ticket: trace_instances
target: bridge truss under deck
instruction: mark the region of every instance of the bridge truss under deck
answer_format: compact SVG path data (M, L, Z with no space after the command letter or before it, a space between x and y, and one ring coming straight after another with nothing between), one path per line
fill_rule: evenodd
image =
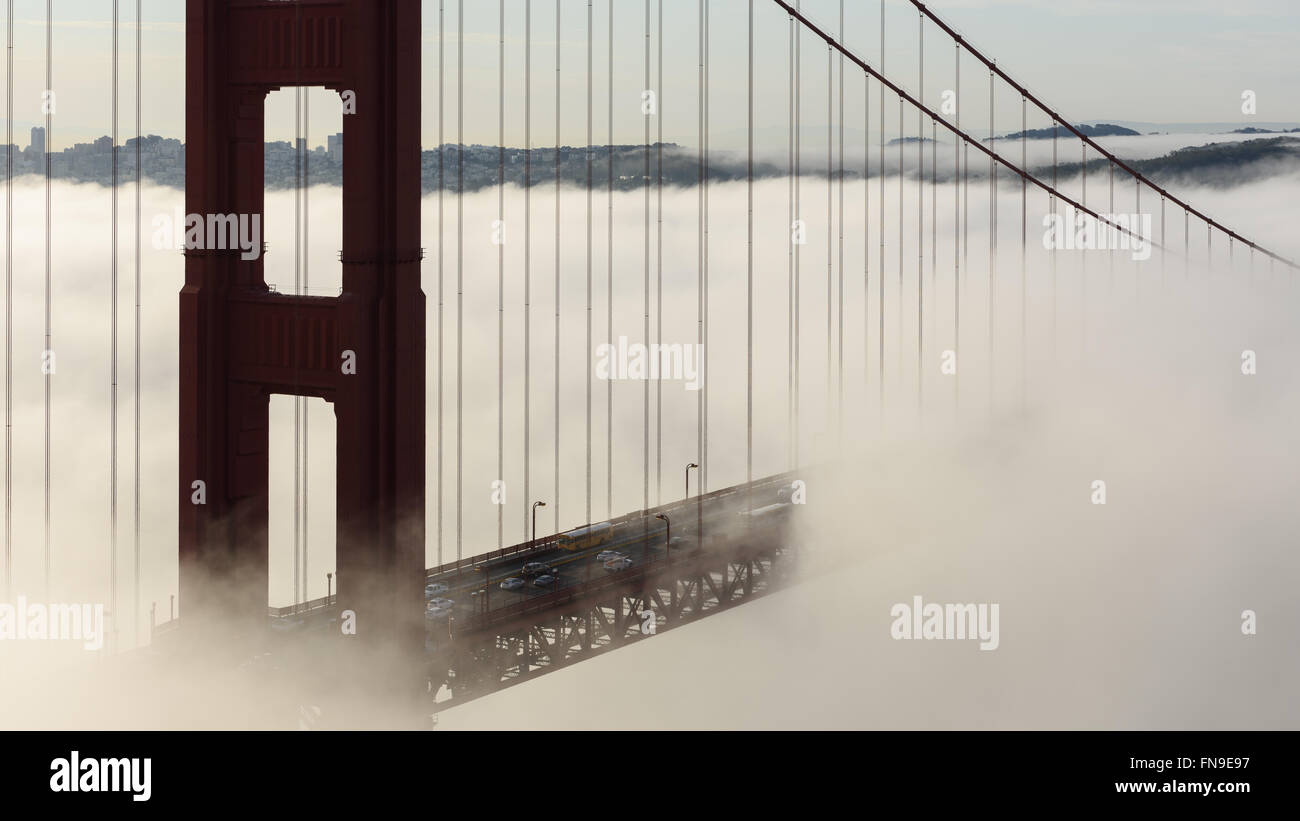
M719 555L693 557L644 568L641 572L602 579L585 589L574 590L567 603L555 604L539 611L493 618L491 622L457 630L446 647L435 654L430 664L430 684L435 696L435 713L604 653L640 641L784 588L795 578L797 549L790 545L763 544L759 540Z

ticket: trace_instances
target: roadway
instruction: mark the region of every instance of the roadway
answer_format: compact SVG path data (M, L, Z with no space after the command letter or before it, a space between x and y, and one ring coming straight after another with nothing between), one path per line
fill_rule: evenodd
M553 537L533 549L487 559L467 567L431 571L425 582L444 585L447 589L432 595L455 602L450 609L437 616L426 615L426 626L436 633L446 629L448 618L458 619L491 612L618 572L633 572L640 566L665 557L665 523L653 517L662 512L671 520L671 538L685 537L686 542L672 548L686 556L697 550L697 525L701 519L705 534L737 525L735 517L746 509L746 494L742 485L698 502L695 498L650 510L645 517L622 517L615 521L613 536L603 544L572 551L557 547ZM754 483L753 507L757 508L775 502L777 489L789 483L786 477L772 477ZM535 586L532 578L525 578L521 568L529 562L540 562L558 570L556 583L542 587ZM596 555L604 551L616 551L630 558L634 564L626 571L608 571ZM525 585L515 590L500 589L500 583L510 577L525 579Z

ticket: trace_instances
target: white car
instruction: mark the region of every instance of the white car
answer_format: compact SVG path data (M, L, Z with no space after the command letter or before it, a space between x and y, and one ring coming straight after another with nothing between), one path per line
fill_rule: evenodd
M454 607L454 600L443 598L432 598L427 604L427 609L431 610L437 608L446 609L450 609Z
M500 589L509 591L521 589L526 585L523 579L516 577L508 577L499 584Z
M424 591L426 599L431 599L440 594L448 592L448 587L444 584L436 582L426 584Z
M625 554L612 550L605 550L600 552L596 555L596 559L601 562L605 562L621 558L626 558Z
M625 570L629 568L633 565L633 560L625 556L621 556L604 562L603 566L607 571L616 572Z
M426 618L439 620L447 618L452 613L452 608L448 607L430 607L426 609Z

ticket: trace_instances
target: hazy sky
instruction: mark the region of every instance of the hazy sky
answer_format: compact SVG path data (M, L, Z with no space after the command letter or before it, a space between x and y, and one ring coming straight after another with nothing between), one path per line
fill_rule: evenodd
M960 336L955 329L956 189L935 187L937 264L912 255L918 188L887 191L850 184L846 199L846 401L852 415L840 440L829 421L831 218L820 182L804 184L810 244L802 251L803 422L795 430L810 460L857 450L849 478L816 486L821 530L806 543L840 551L846 571L446 714L442 726L813 727L1296 727L1296 473L1294 285L1238 250L1231 270L1218 237L1213 276L1200 266L1205 226L1170 215L1170 246L1194 245L1190 272L1177 254L1141 262L1097 256L1049 257L1040 242L1047 197L1004 186L996 202L998 240L989 242L988 191L973 181ZM429 343L427 559L452 558L456 549L453 379L464 372L464 555L495 548L497 412L504 407L507 542L523 537L529 498L549 498L550 529L584 523L585 253L582 191L533 197L532 342L531 496L522 493L522 196L509 189L502 268L491 240L498 193L488 189L464 197L464 296L458 300L454 210L438 248L436 197L422 200ZM1257 91L1260 120L1300 120L1293 0L1239 0L1228 14L1208 0L1125 3L962 2L932 5L1067 116L1155 121L1240 121L1240 90ZM53 403L53 598L103 602L109 575L110 195L103 186L55 183L54 338L60 358ZM156 602L161 620L176 589L177 300L183 256L143 244L141 617ZM42 589L44 186L31 177L15 183L14 558L17 589ZM745 463L746 195L743 184L717 185L711 194L709 487L742 481ZM755 475L786 466L789 239L786 180L755 185ZM55 148L110 128L108 2L60 0ZM649 212L639 190L596 204L593 293L598 333L612 292L614 328L636 338L644 320ZM1293 166L1273 178L1225 189L1179 186L1178 194L1263 244L1297 257ZM982 654L966 643L887 641L890 605L919 594L932 601L1004 603L1002 650ZM697 335L697 192L664 193L664 340L691 342ZM148 0L142 130L182 135L182 3ZM725 147L744 135L742 2L713 0L713 143ZM0 726L97 726L118 720L119 700L84 699L84 714L44 694L45 679L5 657L0 668L25 672L0 683ZM465 24L467 142L496 141L496 3L475 1ZM666 140L695 140L695 3L670 0L662 109ZM614 512L643 507L643 385L613 387ZM762 87L757 126L773 151L785 145L786 20L766 2L757 2ZM44 83L43 2L15 2L15 140L25 146ZM643 3L616 5L615 141L639 141ZM288 405L274 402L270 604L291 594ZM312 596L333 563L329 413L317 402L312 424ZM571 0L562 21L562 142L585 140L585 7ZM675 384L664 392L664 500L677 495L678 466L696 458L696 396ZM534 141L554 140L554 3L534 7ZM320 289L337 284L341 189L312 189L311 282ZM889 3L896 34L884 61L912 88L917 18L908 5ZM131 386L130 219L120 225L120 384ZM425 2L425 143L436 142L437 2ZM805 39L805 123L815 129L826 108L826 54ZM123 611L130 609L130 464L120 457L119 568ZM446 383L443 543L438 545L435 388L440 358ZM273 249L291 247L292 194L269 194L265 237ZM846 26L868 60L878 61L879 6L867 0ZM987 84L963 65L963 126L987 127ZM564 313L561 436L552 437L553 322ZM519 0L509 0L507 90L522 90ZM181 206L182 192L145 185L142 223ZM121 138L133 134L133 61L123 53ZM953 69L942 51L927 63L925 97L937 100ZM292 136L291 96L280 93L267 138ZM927 272L925 359L914 355L921 295L915 261ZM119 447L130 453L134 388L119 396ZM961 386L938 371L941 351L961 348ZM268 255L267 279L290 283L292 254ZM322 92L312 142L339 128ZM850 123L862 115L860 78L845 84ZM522 140L522 107L507 104L507 142ZM996 123L1017 125L1018 100L999 97ZM496 381L498 320L504 329L505 395ZM605 141L604 86L598 77L595 141ZM552 264L556 206L564 217L562 259ZM1259 636L1240 632L1244 609L1259 611ZM1095 479L1110 482L1106 506L1088 500ZM1259 353L1259 374L1241 372L1243 350ZM914 398L926 386L926 425L916 424ZM606 266L605 220L612 217L615 247ZM874 390L881 381L890 393L880 420ZM608 463L597 446L592 470L599 484ZM597 392L595 442L607 432ZM45 698L5 697L11 684ZM556 450L563 452L559 486L551 479ZM598 486L591 518L607 516ZM816 16L834 18L838 4L822 2ZM1139 210L1125 189L1116 209ZM122 618L124 646L138 638Z
M1257 92L1259 122L1300 121L1300 64L1293 57L1300 30L1300 7L1288 0L1243 0L1226 5L1215 0L1074 0L940 0L928 6L1045 101L1073 120L1113 119L1149 122L1251 122L1239 109L1242 90ZM54 5L54 87L59 96L53 145L60 147L111 132L111 3L106 0L64 0ZM142 131L178 137L183 136L184 4L144 0ZM745 134L745 0L711 0L710 73L711 143L716 148L740 147ZM698 0L663 0L664 79L659 101L665 140L697 144ZM497 143L499 2L464 3L465 142ZM760 148L783 149L787 133L788 23L783 11L769 0L755 0L756 127ZM639 142L645 137L639 97L645 84L645 2L614 0L614 142ZM14 0L14 141L26 146L30 127L40 122L40 92L45 86L45 3L41 0ZM560 0L561 142L586 143L587 2ZM532 8L532 141L538 146L555 142L555 0L535 0ZM524 143L524 0L505 0L506 143ZM910 91L917 89L917 11L905 0L886 0L885 72ZM594 36L594 142L608 141L609 0L597 0L592 5ZM426 146L438 140L438 0L423 2L424 84L422 120ZM134 134L135 5L120 1L120 139ZM826 120L826 51L806 35L803 50L803 122L814 129ZM879 0L846 2L846 42L872 65L881 65ZM952 45L937 27L927 24L925 99L931 103L955 84ZM988 127L988 75L968 58L963 64L964 123L979 134ZM457 5L446 1L444 140L455 141ZM340 129L341 115L325 91L313 94L312 144ZM268 139L289 139L293 134L292 95L281 94L268 111ZM849 68L844 85L849 133L861 122L862 76ZM804 0L805 12L831 30L838 31L838 0ZM1004 88L995 103L999 131L1018 126L1019 100ZM651 1L651 89L658 85L658 0Z

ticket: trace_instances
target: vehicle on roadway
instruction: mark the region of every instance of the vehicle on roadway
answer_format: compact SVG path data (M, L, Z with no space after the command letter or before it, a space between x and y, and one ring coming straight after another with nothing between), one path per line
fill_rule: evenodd
M425 585L425 598L430 599L448 591L448 587L444 584L436 582L432 582Z
M612 538L614 531L613 526L609 521L585 526L560 534L556 540L556 546L569 551L580 550L604 544Z
M674 536L669 539L668 546L670 551L686 553L694 551L697 547L696 540L688 536Z
M510 577L501 581L499 585L500 589L510 591L519 589L525 586L525 582L522 578L514 577Z
M747 511L740 511L739 516L746 518L756 527L783 525L793 508L792 504L785 502L779 502Z
M548 574L543 574L534 579L533 586L541 588L553 586L557 583L558 579L556 576Z
M616 572L625 570L629 568L633 565L633 560L625 555L620 557L603 562L604 569L611 572Z
M443 598L433 598L428 602L427 607L428 609L439 608L445 608L449 609L453 607L455 603L454 600Z
M740 532L732 537L742 539L753 545L771 547L777 547L787 543L793 520L796 515L797 506L788 502L779 502L739 513L739 517L744 524Z
M427 619L437 620L446 619L452 612L452 608L448 607L435 607L433 608L427 608L425 615Z
M622 557L626 557L624 553L612 550L605 550L598 553L596 556L597 561L603 562Z
M555 574L555 569L543 562L528 562L521 567L520 574L525 578L531 578L540 575L551 574Z

